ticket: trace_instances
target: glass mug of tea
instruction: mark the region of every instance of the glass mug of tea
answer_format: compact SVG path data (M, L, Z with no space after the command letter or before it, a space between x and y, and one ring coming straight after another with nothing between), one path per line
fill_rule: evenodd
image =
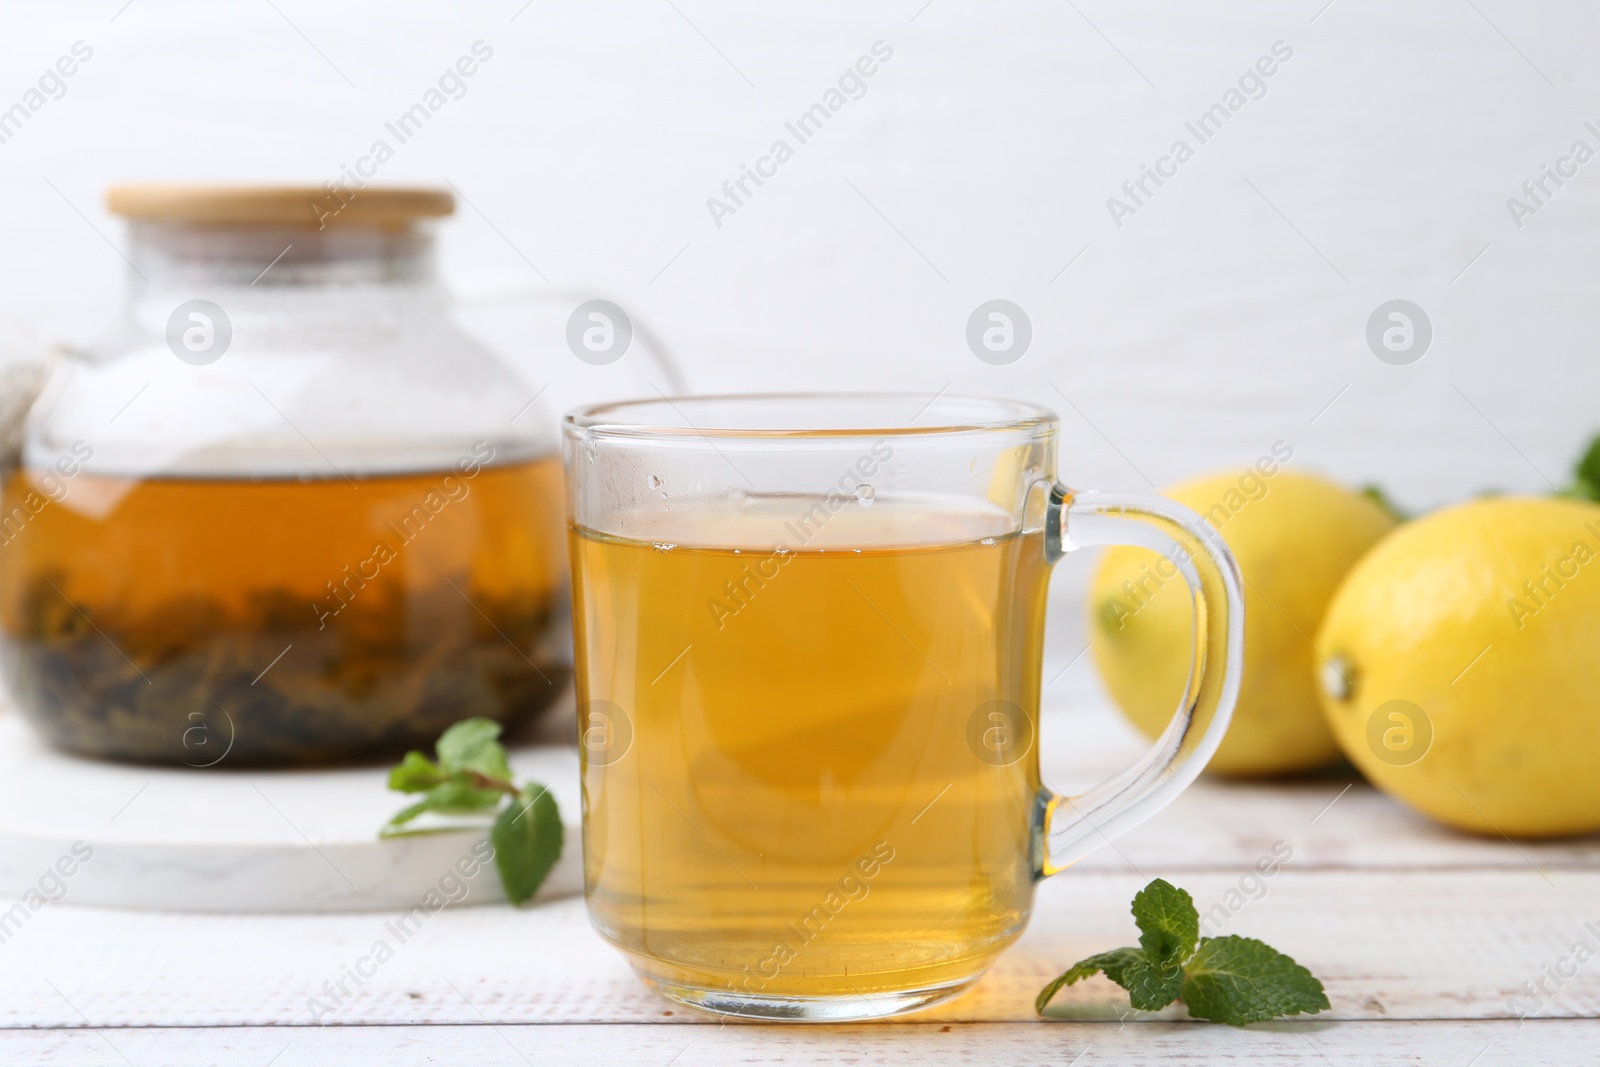
M967 989L1027 924L1035 884L1154 813L1192 781L1222 739L1236 698L1242 666L1243 601L1235 562L1195 514L1156 495L1068 491L1054 480L1058 422L1046 409L1015 402L903 395L790 395L661 399L581 408L565 416L587 904L593 924L660 994L699 1009L755 1018L842 1021L882 1017L934 1004ZM1138 764L1081 796L1063 797L1041 785L1037 744L1045 600L1051 565L1073 547L1132 543L1167 553L1187 579L1196 612L1194 658L1187 689L1170 727Z

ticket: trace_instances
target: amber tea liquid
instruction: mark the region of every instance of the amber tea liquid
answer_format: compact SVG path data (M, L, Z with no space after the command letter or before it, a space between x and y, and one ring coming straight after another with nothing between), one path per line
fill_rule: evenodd
M1027 918L1034 876L1028 835L1041 785L1032 744L1000 760L979 755L992 707L1010 705L1036 726L1046 569L1038 539L1010 533L1010 517L922 502L831 509L822 501L781 495L732 503L678 504L637 539L572 530L576 650L586 805L585 858L589 910L599 930L626 951L644 977L680 986L761 996L844 997L965 982L1019 934Z
M312 762L428 745L448 724L476 714L513 722L547 705L565 684L562 470L554 456L498 464L480 452L439 470L353 478L263 479L192 477L125 479L83 472L68 480L16 470L5 482L0 501L0 642L9 686L38 729L62 746L93 755L203 765L226 750L229 764Z

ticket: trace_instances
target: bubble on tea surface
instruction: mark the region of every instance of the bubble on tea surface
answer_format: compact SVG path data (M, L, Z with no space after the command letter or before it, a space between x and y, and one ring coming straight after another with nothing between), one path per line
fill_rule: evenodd
M855 495L862 507L871 507L875 501L876 495L875 488L869 484L863 483L858 485L855 491Z

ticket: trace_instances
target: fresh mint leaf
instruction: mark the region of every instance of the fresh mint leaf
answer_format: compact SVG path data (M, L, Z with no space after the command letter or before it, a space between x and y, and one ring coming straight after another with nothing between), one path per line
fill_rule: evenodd
M1136 951L1131 949L1117 949L1081 960L1049 983L1037 995L1035 1003L1036 1012L1042 1014L1048 1004L1061 989L1104 970L1109 966L1120 967L1125 953Z
M498 806L504 794L497 790L475 789L463 774L429 788L421 800L407 807L391 818L384 832L403 826L423 814L431 812L446 815L458 815L486 813Z
M403 809L392 817L380 831L380 837L387 836L399 836L393 832L431 809L428 800L424 799Z
M1569 496L1591 501L1600 501L1600 436L1596 436L1590 443L1584 454L1576 465L1574 472L1574 482L1562 495Z
M455 724L448 728L437 742L436 751L441 768L447 773L465 770L475 771L488 777L506 781L510 780L511 774L505 751L498 739L502 731L500 724L486 718L471 718Z
M1294 960L1255 939L1235 936L1200 938L1198 914L1190 894L1158 878L1135 895L1131 910L1140 929L1141 948L1123 947L1083 959L1044 987L1034 1001L1039 1014L1060 990L1100 971L1127 991L1133 1008L1156 1011L1181 998L1192 1017L1239 1026L1283 1016L1327 1010L1330 1006L1321 983Z
M428 791L425 798L430 810L442 814L453 815L470 814L489 811L497 806L505 794L499 790L478 788L462 773Z
M424 792L442 782L445 776L441 769L422 753L417 751L411 751L406 754L401 764L391 770L388 779L388 788L393 791L408 793Z
M1398 522L1408 521L1411 516L1391 499L1383 488L1376 484L1370 483L1361 487L1359 494L1371 500Z
M552 869L560 855L563 843L563 829L555 801L545 787L530 783L498 816L490 832L497 867L508 899L515 905L530 899Z
M1175 964L1180 963L1195 951L1200 932L1198 913L1190 893L1159 878L1151 882L1133 898L1131 912L1141 932L1139 941L1144 951L1153 962Z
M1128 949L1129 953L1138 953L1137 958L1130 959L1119 974L1106 973L1114 981L1128 991L1132 1008L1145 1011L1158 1011L1170 1004L1179 997L1184 982L1184 973L1180 962L1176 959L1165 961L1151 960L1142 950Z
M1178 960L1159 962L1152 960L1142 948L1126 947L1093 956L1079 962L1044 988L1036 999L1036 1010L1040 1013L1060 989L1099 972L1129 992L1131 1005L1140 1010L1155 1011L1165 1007L1178 997L1183 981L1183 971Z
M1193 957L1186 963L1182 997L1192 1017L1239 1026L1283 1016L1319 1012L1331 1008L1322 985L1306 968L1257 939L1230 935L1203 939Z

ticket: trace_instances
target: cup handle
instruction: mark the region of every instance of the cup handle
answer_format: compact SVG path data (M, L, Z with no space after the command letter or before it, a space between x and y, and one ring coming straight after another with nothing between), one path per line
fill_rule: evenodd
M1200 773L1220 743L1230 721L1239 692L1243 666L1244 605L1240 570L1223 541L1191 509L1154 494L1091 491L1075 492L1058 485L1050 491L1044 525L1047 557L1053 562L1078 547L1107 544L1136 545L1164 554L1177 566L1191 594L1195 621L1191 668L1183 698L1169 726L1143 758L1129 769L1077 796L1068 797L1047 789L1041 794L1035 835L1039 872L1046 876L1069 866L1165 807Z

